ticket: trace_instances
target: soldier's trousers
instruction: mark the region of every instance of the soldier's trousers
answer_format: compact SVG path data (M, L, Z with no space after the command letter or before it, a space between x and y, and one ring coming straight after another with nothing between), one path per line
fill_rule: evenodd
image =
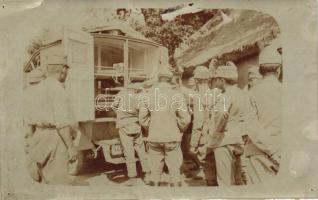
M34 134L29 138L27 140L28 145L26 159L27 157L27 166L32 178L39 182L50 184L70 184L71 180L68 171L68 153L66 147L61 139L55 129L37 128Z
M203 169L205 176L206 181L208 186L217 186L217 182L216 167L215 158L214 154L213 149L208 148L207 150L207 154L204 160L203 167Z
M141 165L143 173L144 172L149 172L150 170L148 165L147 156L145 149L144 141L143 141L141 132L134 134L127 134L123 128L119 128L119 134L124 153L124 154L126 161L127 171L128 173L128 177L136 177L137 175L136 160L135 155L135 151L137 152Z
M226 185L234 185L243 184L240 182L244 182L244 180L241 180L242 178L243 171L245 172L245 165L243 169L242 170L241 159L242 156L237 156L233 154L234 149L238 146L234 145L226 145L224 146L215 148L214 150L215 160L216 162L217 180L219 186Z
M166 164L168 168L170 177L171 183L177 183L181 181L180 170L183 160L183 158L180 146L180 142L168 142L162 143L152 142L148 142L149 156L150 161L151 165L150 167L151 169L151 181L155 182L156 183L160 182L162 173L163 171L164 164Z
M247 175L248 179L248 184L254 184L263 183L272 179L273 179L276 174L276 172L272 169L273 163L264 155L253 155L247 157L247 167L248 171Z

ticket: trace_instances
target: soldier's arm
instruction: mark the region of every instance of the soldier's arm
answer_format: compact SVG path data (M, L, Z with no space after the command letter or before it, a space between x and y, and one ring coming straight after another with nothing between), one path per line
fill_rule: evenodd
M34 125L25 125L25 132L26 130L25 137L26 139L31 137L34 133L35 132L35 128Z
M268 130L264 129L262 125L257 121L259 120L255 120L253 121L249 121L246 130L248 133L249 139L261 150L265 153L270 156L277 151L276 150L276 149L271 148L272 146L271 144L273 143L275 139L272 137L270 137L270 135L268 132Z
M185 101L185 100L184 96L180 94L180 96L182 99L180 102L181 104L177 110L178 124L179 128L181 132L185 131L189 125L191 121L191 116L188 110L187 105Z
M58 129L60 135L64 141L65 144L67 148L69 148L73 147L73 139L72 139L70 126L66 126Z
M71 123L72 125L71 114L69 108L68 101L65 90L61 87L55 86L57 87L52 88L51 94L52 94L53 113L52 113L56 128L57 129L65 144L67 148L69 148L73 146L73 142L71 132Z
M231 96L230 96L226 93L218 96L217 100L216 100L214 112L215 120L215 131L218 132L224 132L225 127L228 120L229 114L233 105L231 100Z
M51 92L52 96L53 113L53 117L57 131L62 141L65 145L68 151L69 161L72 162L76 161L77 157L77 151L74 145L73 144L73 140L71 132L71 123L72 125L71 114L69 108L67 96L65 89L56 85L52 88Z
M279 138L275 133L276 131L270 128L264 128L263 124L255 117L251 118L251 117L247 119L245 127L246 131L247 134L250 140L261 150L265 153L270 156L276 152L278 148L273 148L279 139Z
M268 155L272 155L276 150L275 150L271 148L271 144L274 142L274 138L268 135L272 135L265 129L260 120L260 117L257 102L253 96L250 97L251 102L251 106L252 106L254 110L245 117L245 131L247 134L250 140L260 149L265 153Z
M191 139L190 144L191 147L196 148L198 147L202 132L203 121L204 115L204 111L199 109L203 109L204 108L200 108L200 101L196 98L194 98L193 101L193 122Z
M148 106L149 105L145 102L139 102L139 122L141 126L147 129L149 127L150 121L150 112Z
M229 115L227 111L217 111L215 115L215 131L218 132L224 132L226 124L228 119L228 115Z

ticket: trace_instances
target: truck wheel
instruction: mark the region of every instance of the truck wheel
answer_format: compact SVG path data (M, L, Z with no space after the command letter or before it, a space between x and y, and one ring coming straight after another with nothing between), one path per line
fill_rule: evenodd
M79 151L77 155L77 159L74 163L70 163L69 166L69 174L74 176L78 175L82 173L84 168L84 151Z

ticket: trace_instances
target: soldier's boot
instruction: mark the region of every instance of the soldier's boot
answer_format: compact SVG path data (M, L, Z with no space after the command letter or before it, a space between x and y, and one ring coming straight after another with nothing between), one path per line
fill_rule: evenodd
M206 180L206 185L209 186L218 186L217 181L215 180Z
M150 180L150 172L145 172L143 180L144 181L146 185L150 185L151 181Z
M128 186L135 186L137 184L138 180L138 178L136 177L133 177L129 178L129 179L126 183L125 185Z

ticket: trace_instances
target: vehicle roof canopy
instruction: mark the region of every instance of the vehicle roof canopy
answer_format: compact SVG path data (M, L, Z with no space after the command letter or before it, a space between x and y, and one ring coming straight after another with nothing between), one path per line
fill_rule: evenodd
M130 25L126 23L119 20L114 20L111 22L106 24L106 25L89 28L83 28L83 30L90 33L94 33L109 34L120 35L143 40L154 42L148 39L140 33L129 26Z

